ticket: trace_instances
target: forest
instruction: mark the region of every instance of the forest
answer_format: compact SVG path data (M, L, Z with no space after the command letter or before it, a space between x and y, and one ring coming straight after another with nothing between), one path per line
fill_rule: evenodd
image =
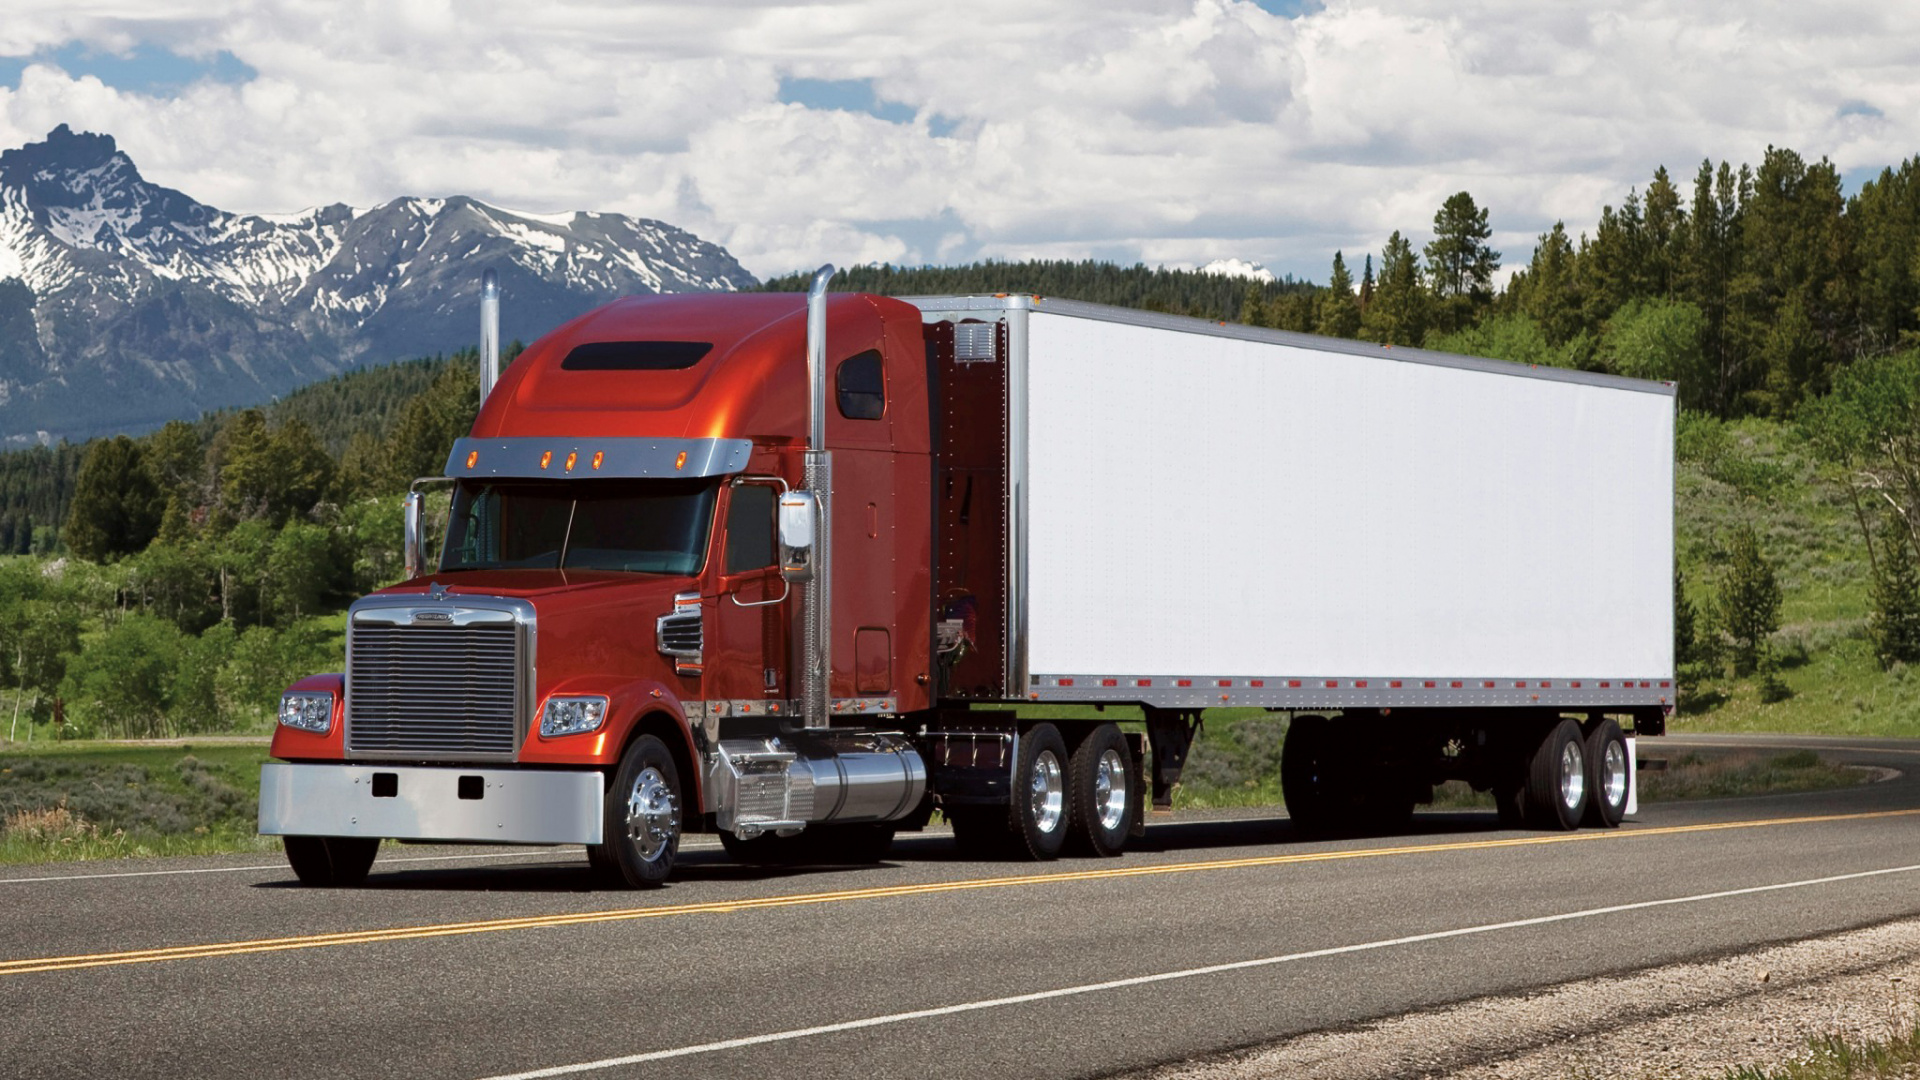
M1679 387L1677 637L1685 713L1702 724L1846 727L1874 708L1920 723L1920 680L1909 695L1905 666L1920 659L1920 573L1915 557L1920 487L1920 156L1886 169L1849 195L1832 163L1769 147L1757 166L1702 162L1686 184L1663 169L1600 212L1590 235L1553 225L1504 279L1489 214L1465 191L1444 200L1416 246L1412 221L1375 252L1334 253L1325 283L1269 282L1099 262L987 262L951 267L852 266L831 287L898 295L1021 291L1376 342L1671 381ZM382 368L357 370L263 406L173 422L152 433L0 454L0 553L0 629L0 720L11 737L135 736L266 729L279 691L296 676L340 667L342 612L351 598L399 577L400 494L414 477L436 474L478 405L472 350ZM767 281L767 290L804 289L802 274Z

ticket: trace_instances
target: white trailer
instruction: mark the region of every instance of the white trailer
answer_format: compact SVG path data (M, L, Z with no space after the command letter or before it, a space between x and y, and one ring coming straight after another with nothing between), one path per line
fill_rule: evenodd
M1321 825L1376 823L1402 814L1440 779L1461 778L1493 791L1509 819L1556 827L1616 823L1633 796L1632 749L1622 733L1659 734L1674 700L1672 490L1676 390L1672 385L1017 295L913 298L929 325L934 370L949 373L936 396L936 479L1000 472L998 520L937 521L937 587L975 586L978 615L994 617L971 669L947 687L950 696L1145 706L1156 753L1155 800L1164 806L1201 708L1252 705L1293 714L1284 786L1295 817ZM949 550L988 547L981 530L999 531L1000 580L982 591L980 570L956 570ZM965 436L997 394L1001 401L1001 460L987 462Z

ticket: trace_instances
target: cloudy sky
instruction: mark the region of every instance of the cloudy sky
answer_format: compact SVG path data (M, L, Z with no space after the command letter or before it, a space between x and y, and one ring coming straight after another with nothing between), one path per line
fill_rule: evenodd
M963 5L887 0L781 4L759 0L502 2L486 0L8 0L0 29L0 147L37 140L58 123L112 134L149 177L228 211L282 212L334 201L366 206L402 195L467 194L523 211L609 210L665 219L725 245L759 276L831 262L949 263L984 257L1087 257L1183 266L1235 256L1322 281L1333 250L1375 251L1395 227L1424 240L1440 201L1463 188L1491 210L1497 243L1516 264L1555 218L1579 231L1663 163L1684 180L1704 157L1755 162L1770 143L1833 159L1851 187L1920 149L1920 4L1770 0L1388 0L979 0Z

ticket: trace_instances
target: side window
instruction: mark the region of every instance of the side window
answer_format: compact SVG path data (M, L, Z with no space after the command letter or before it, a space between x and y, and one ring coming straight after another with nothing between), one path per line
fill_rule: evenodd
M776 560L774 538L775 489L765 484L748 483L735 486L732 490L724 571L729 574L756 570L772 565Z
M883 418L885 410L885 393L881 353L876 350L869 350L843 360L837 369L836 382L839 410L845 418L861 420L875 420Z

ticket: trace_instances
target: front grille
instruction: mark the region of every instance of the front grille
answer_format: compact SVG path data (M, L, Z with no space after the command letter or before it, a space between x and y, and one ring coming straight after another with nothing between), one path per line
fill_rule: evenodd
M518 628L511 622L432 626L358 622L351 627L347 672L346 744L349 753L396 757L416 754L434 757L512 757L518 728Z

